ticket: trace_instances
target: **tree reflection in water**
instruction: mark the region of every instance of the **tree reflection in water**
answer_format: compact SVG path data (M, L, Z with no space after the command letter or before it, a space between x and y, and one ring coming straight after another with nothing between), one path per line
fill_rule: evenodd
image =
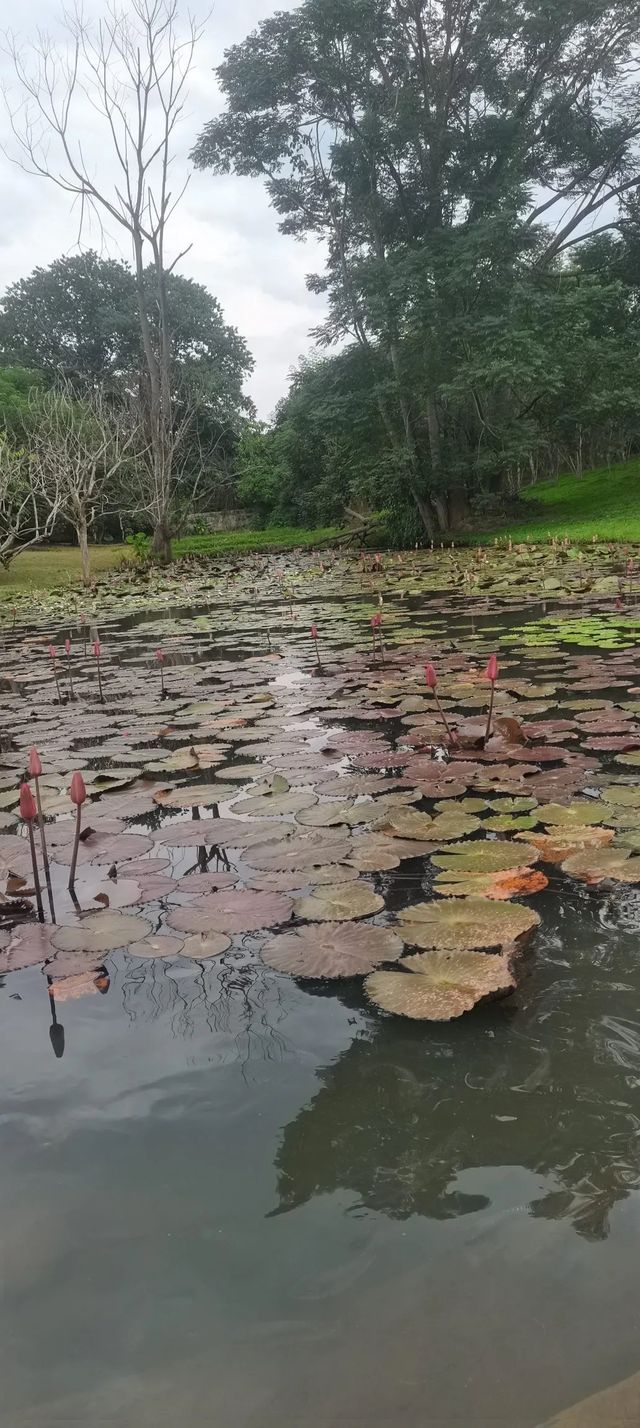
M586 893L559 909L555 931L545 935L529 965L529 973L515 999L486 1007L448 1026L432 1026L369 1014L366 1029L335 1061L318 1072L320 1090L285 1128L276 1157L278 1213L287 1212L318 1195L347 1190L356 1193L366 1208L400 1219L419 1214L440 1220L488 1208L486 1196L458 1191L455 1180L466 1170L484 1166L523 1166L556 1182L549 1191L523 1208L535 1217L568 1218L580 1235L595 1242L608 1236L610 1211L640 1183L640 1115L636 1091L640 1069L640 1025L637 1019L639 973L636 940L624 928L638 923L638 894L628 894L604 905ZM337 994L349 1005L362 1007L360 988L354 984Z

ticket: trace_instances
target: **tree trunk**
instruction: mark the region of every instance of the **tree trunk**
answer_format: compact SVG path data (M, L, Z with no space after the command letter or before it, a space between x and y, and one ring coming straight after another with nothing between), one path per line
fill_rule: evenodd
M91 585L91 576L90 559L88 541L88 531L86 519L84 515L79 517L77 521L76 530L81 559L82 581L85 586Z
M453 483L448 494L448 506L449 528L454 531L468 518L470 511L466 489L462 483L458 481Z
M163 564L167 564L171 562L172 557L170 532L166 513L163 513L157 521L154 529L152 545L152 553L153 557Z

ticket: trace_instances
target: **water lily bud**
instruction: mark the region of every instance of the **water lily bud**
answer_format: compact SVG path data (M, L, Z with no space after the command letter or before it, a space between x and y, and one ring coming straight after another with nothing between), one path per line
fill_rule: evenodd
M28 782L23 782L20 787L19 808L21 818L26 821L31 821L37 817L37 806Z
M71 643L69 638L67 637L64 643L65 653L70 656L71 648Z
M427 686L431 689L435 689L437 685L437 674L434 666L430 663L425 663L425 678Z
M314 622L311 626L310 632L311 636L314 640L317 639L317 633L318 635L317 627Z
M155 652L155 660L160 664L164 662L165 656L163 651L161 648L157 648Z
M99 659L101 654L101 647L99 638L93 641L93 653L97 660Z
M69 794L72 801L77 806L82 805L87 796L86 789L82 775L80 771L75 771L72 775L69 790Z
M48 648L48 652L52 660L56 659L57 653L56 647L52 644L49 644Z
M496 653L492 654L488 661L485 674L488 680L493 683L498 679L499 667Z
M29 755L28 766L30 776L37 777L42 776L42 767L40 757L37 749L34 745L30 751Z

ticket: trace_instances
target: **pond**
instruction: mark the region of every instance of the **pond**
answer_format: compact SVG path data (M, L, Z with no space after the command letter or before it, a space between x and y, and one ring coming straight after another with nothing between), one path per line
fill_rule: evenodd
M636 1250L640 1216L640 850L638 614L622 556L599 547L588 553L432 554L267 558L166 577L124 577L88 599L69 594L21 608L3 624L0 767L2 1160L1 1165L3 1399L10 1427L338 1428L385 1425L530 1428L639 1370ZM441 1022L385 1011L389 981L423 981L400 967L444 943L452 957L470 944L497 962L496 943L507 942L512 993ZM33 742L39 750L56 922L39 931L16 789ZM74 767L86 783L75 905L67 892L74 811L66 791ZM369 975L292 975L279 969L294 953L303 971L365 955L352 930L365 928ZM492 731L486 745L487 657L499 657ZM435 663L441 706L456 736L450 746L422 668ZM426 934L434 906L469 910L463 920ZM100 636L101 702L92 639ZM347 928L344 946L317 934ZM515 917L509 938L490 930Z

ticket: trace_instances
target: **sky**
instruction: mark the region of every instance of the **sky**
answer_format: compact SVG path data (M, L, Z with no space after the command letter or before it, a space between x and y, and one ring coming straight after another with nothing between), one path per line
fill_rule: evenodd
M245 338L256 363L247 387L261 418L267 420L287 388L289 371L313 344L308 332L322 319L323 300L306 290L305 274L322 269L322 250L314 241L302 243L280 234L260 180L193 171L185 196L172 220L167 242L170 257L192 244L177 270L205 285L220 301L227 321L235 325ZM78 216L70 198L45 179L26 174L0 151L0 293L12 282L62 255L78 252ZM205 123L223 104L213 71L228 46L241 40L275 9L292 8L296 0L216 0L212 11L203 0L195 0L194 13L205 25L190 82L186 114L177 137L176 176L190 172L188 153ZM26 45L44 28L56 39L57 0L24 0L13 34ZM126 243L112 230L102 236L96 227L82 241L107 255L129 259ZM88 115L83 139L88 157L103 178L109 155ZM0 73L10 92L13 84L9 60L0 54ZM83 11L87 19L103 11L101 0L85 0Z

